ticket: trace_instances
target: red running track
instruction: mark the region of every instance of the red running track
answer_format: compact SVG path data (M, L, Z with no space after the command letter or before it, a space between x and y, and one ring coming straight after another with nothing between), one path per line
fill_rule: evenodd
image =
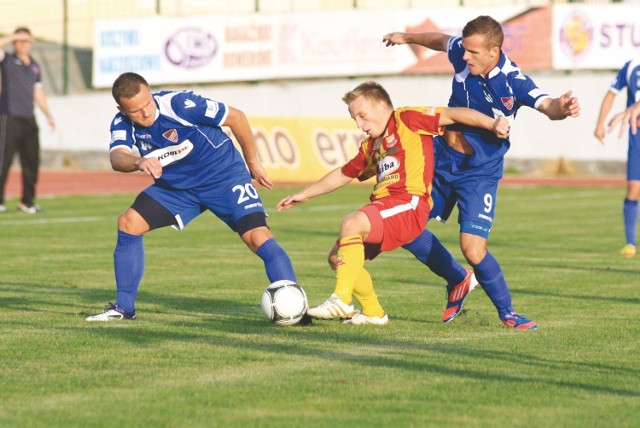
M141 173L92 172L41 171L36 191L36 196L56 196L89 194L118 194L137 193L152 183L152 178ZM624 187L626 182L624 177L527 177L511 176L503 179L500 185L509 186L545 186L594 187ZM21 196L21 174L19 170L11 170L9 176L5 191L6 198L16 198ZM292 183L280 183L280 186L286 186Z

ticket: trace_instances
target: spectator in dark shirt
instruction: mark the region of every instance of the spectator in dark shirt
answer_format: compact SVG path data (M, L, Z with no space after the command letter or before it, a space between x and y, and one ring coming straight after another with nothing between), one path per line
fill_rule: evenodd
M0 212L5 212L7 208L4 203L4 192L9 170L17 149L22 170L22 197L18 205L19 210L28 214L34 214L42 210L34 201L40 161L39 132L34 113L34 101L45 115L51 128L55 130L55 122L50 112L41 81L41 69L31 56L33 38L29 29L25 27L18 27L12 35L0 39L0 70L2 77L2 85L0 93ZM3 46L13 43L14 53L5 53Z

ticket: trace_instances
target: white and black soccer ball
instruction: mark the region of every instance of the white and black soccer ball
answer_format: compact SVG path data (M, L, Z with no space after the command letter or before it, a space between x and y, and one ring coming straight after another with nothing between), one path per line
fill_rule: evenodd
M307 312L308 308L306 293L300 285L292 281L286 280L281 280L273 283L268 286L262 295L261 306L263 311L269 320L279 325L293 325L299 322Z

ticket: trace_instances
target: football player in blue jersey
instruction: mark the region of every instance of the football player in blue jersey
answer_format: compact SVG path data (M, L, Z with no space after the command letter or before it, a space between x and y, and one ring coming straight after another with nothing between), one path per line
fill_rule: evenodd
M634 135L631 129L629 133L627 164L627 189L623 205L623 220L625 232L626 243L619 254L624 257L632 257L636 255L637 245L636 232L639 215L638 204L640 197L640 135ZM626 87L627 91L627 107L640 100L640 59L627 61L619 71L602 101L594 133L595 137L603 144L606 133L606 118L612 107L616 95Z
M462 125L455 125L447 128L443 137L435 137L434 149L436 161L432 196L435 204L430 215L442 221L447 220L454 206L458 204L460 231L460 247L464 256L473 269L477 279L495 306L502 321L507 326L523 330L536 329L538 324L515 311L509 289L502 270L496 258L488 251L487 243L496 208L498 183L503 174L504 156L510 145L509 138L499 138L492 134ZM473 108L493 117L503 116L512 121L519 107L526 106L536 109L553 121L579 116L580 109L578 101L569 91L557 98L553 98L543 91L508 58L502 50L504 35L501 25L490 16L480 16L465 24L461 37L438 33L391 33L384 36L383 41L388 46L407 43L418 44L433 50L446 52L454 68L452 91L448 106ZM433 271L448 280L448 302L442 317L444 322L449 322L459 313L470 288L462 290L452 286L465 275L465 270L442 245L430 231L425 230L417 239L405 247Z
M274 238L266 222L266 214L261 199L252 182L252 177L261 185L270 189L273 185L259 160L252 131L244 113L236 108L201 96L191 91L164 91L152 93L146 79L135 73L123 73L115 81L111 90L119 111L111 123L110 159L113 170L124 172L142 171L154 178L154 183L140 193L130 207L118 217L118 234L114 257L115 276L117 292L116 301L107 305L104 312L87 318L88 321L135 320L135 301L145 264L143 241L144 234L155 229L168 226L181 230L192 220L206 210L212 212L238 234L247 246L263 260L269 281L288 280L296 282L294 270L287 254ZM222 127L228 126L242 149L242 157ZM134 146L140 155L132 153Z

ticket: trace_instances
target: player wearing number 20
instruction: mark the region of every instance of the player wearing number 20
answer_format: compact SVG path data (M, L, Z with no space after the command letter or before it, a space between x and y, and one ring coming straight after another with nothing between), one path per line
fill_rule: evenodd
M114 256L115 277L117 292L115 304L108 304L103 313L86 318L90 321L109 321L135 318L135 302L145 263L143 241L144 233L154 229L170 226L180 230L206 209L212 212L238 234L247 246L263 260L269 283L281 280L297 281L289 256L276 241L266 223L266 215L261 199L252 183L252 177L261 185L270 189L273 185L258 158L252 131L244 113L226 104L209 99L190 91L165 91L152 93L145 79L136 73L123 73L113 83L112 92L119 112L111 122L110 161L113 169L122 172L141 171L153 177L155 182L139 194L133 204L118 219L118 236ZM229 127L242 151L242 157L222 127ZM133 146L139 151L139 156L132 152Z

